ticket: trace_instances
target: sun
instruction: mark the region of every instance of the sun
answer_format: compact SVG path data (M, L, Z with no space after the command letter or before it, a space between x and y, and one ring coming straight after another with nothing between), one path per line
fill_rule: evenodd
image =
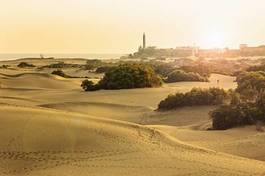
M226 43L225 34L221 32L213 31L215 32L210 32L206 34L204 38L203 37L202 47L207 48L224 48L226 47Z

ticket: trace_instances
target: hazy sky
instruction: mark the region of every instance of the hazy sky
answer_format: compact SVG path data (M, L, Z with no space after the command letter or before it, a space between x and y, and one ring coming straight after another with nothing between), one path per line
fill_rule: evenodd
M265 44L265 0L0 0L0 53L126 53L134 51L141 43L141 36L144 31L147 35L147 44L162 47L175 47L179 45L192 45L195 43L203 47L221 47L225 46L236 47L241 43L247 43L251 45Z

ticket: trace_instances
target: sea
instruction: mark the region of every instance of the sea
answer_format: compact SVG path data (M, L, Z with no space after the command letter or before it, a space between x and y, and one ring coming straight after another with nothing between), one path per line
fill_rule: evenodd
M0 60L12 60L24 58L39 58L43 57L48 58L52 57L57 58L76 58L93 59L118 59L122 56L127 55L125 54L37 54L33 53L25 54L26 53L21 54L17 53L15 54L11 54L7 53L9 54L0 54Z

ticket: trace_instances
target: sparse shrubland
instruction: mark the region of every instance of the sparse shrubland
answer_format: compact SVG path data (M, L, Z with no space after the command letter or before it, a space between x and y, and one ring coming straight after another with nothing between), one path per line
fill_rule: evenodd
M186 93L177 93L174 95L170 95L164 100L160 102L158 106L158 110L171 110L182 107L189 106L209 105L219 105L223 103L227 98L228 94L227 93L224 89L216 88L203 89L199 88L193 88L192 90Z

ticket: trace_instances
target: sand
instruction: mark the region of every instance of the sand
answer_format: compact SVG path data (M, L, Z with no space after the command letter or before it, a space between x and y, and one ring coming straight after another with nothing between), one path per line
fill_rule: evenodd
M194 87L222 87L226 89L235 88L236 84L233 77L218 75L212 75L210 83L192 83L188 82L167 84L160 88L137 89L127 90L103 90L95 92L83 92L80 87L81 79L67 79L49 74L49 70L21 69L15 67L17 61L10 61L11 69L0 69L0 80L1 84L0 93L0 175L53 175L114 175L195 175L265 175L265 150L264 133L256 131L254 126L250 126L223 131L206 131L211 124L208 114L214 107L210 106L192 107L181 108L177 110L163 113L154 111L158 103L169 94L179 91L184 93ZM45 64L34 60L35 64L40 65ZM218 85L216 79L220 79L220 83Z

